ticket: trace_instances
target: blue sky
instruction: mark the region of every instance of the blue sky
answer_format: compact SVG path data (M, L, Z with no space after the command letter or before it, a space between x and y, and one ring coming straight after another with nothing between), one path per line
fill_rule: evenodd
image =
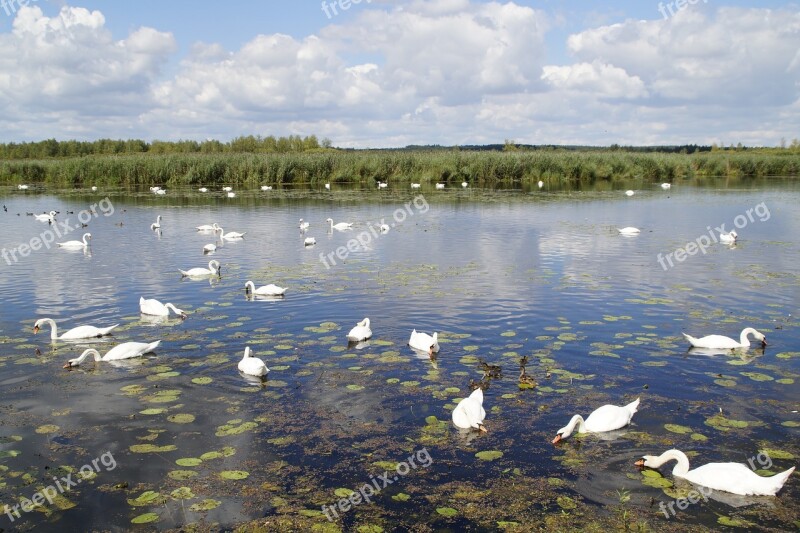
M8 112L0 118L1 141L112 137L226 139L245 134L312 134L331 138L336 145L358 147L503 142L611 144L736 143L774 145L800 136L800 9L796 3L775 1L692 0L681 10L667 2L532 1L490 2L475 0L364 0L329 18L318 1L141 1L127 2L28 0L29 6L7 16L0 2L0 103Z

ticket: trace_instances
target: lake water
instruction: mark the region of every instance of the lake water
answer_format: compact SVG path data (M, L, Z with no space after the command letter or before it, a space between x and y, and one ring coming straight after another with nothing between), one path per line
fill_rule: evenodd
M360 190L240 192L237 198L175 190L160 198L146 191L4 190L0 248L17 252L0 258L0 423L0 504L8 505L0 519L2 529L77 530L169 529L192 523L223 529L254 519L274 530L419 531L569 529L590 520L615 528L646 522L654 529L733 524L790 529L800 528L800 475L794 474L777 497L737 498L719 492L672 515L661 509L693 489L671 475L672 464L642 473L633 464L640 456L677 448L689 453L692 466L732 460L777 473L797 464L800 457L800 340L797 304L800 288L800 185L791 179L754 182L640 187L632 198L620 190ZM604 403L624 405L638 397L642 402L629 427L610 436L574 435L555 446L550 441L576 412L585 416ZM483 375L479 359L503 368L484 391L487 433L460 433L450 422L450 410ZM88 224L58 241L93 235L89 252L46 248L21 256L18 247L51 228L28 214L52 210L73 226L80 215ZM748 325L766 334L769 346L734 355L689 353L681 333L737 335ZM61 367L89 346L104 352L119 342L162 340L156 352L123 365L87 362L72 371ZM102 341L50 342L48 328L33 336L35 319L53 317L63 330L83 324L120 326ZM721 223L740 234L735 247L715 243L679 262L674 252L692 242L703 244ZM189 318L157 321L138 314L139 296L176 304ZM227 231L248 232L241 242L226 242L210 257L200 251L215 236L196 232L195 226L216 222ZM236 368L246 345L272 369L264 383L243 377ZM434 361L406 346L412 329L439 334L441 350ZM249 302L244 292L245 281L289 287L283 299ZM178 270L205 266L211 258L223 265L220 279L182 280ZM373 335L368 347L349 346L344 335L364 317L370 317ZM50 485L58 495L27 512L9 510ZM537 387L522 391L517 383L522 355ZM371 500L345 509L336 503L358 489ZM354 222L353 231L330 231L325 220ZM621 237L615 228L640 227L636 237ZM69 478L75 484L62 494L54 479ZM305 235L297 228L300 217L312 224ZM161 233L148 228L162 214ZM381 220L392 227L385 235L376 230ZM316 237L316 246L303 246L306 236Z

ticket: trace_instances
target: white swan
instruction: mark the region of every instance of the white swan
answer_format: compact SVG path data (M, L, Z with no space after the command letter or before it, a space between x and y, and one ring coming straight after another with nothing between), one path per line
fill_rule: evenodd
M57 211L50 211L49 213L39 214L40 215L35 215L35 219L38 221L45 222L51 222L55 220L56 212Z
M422 186L418 183L411 183L411 185L410 185L412 189L417 189L421 187Z
M544 184L544 182L540 180L537 184L539 189L543 188Z
M158 189L160 190L155 191L155 194L160 195L164 195L166 194L166 190L162 189Z
M161 228L161 224L160 224L162 217L163 216L159 215L158 214L156 222L152 224L150 226L152 230L160 229Z
M203 193L208 192L208 189L206 187L202 187L198 189L198 191Z
M71 359L64 365L64 368L69 368L80 365L87 359L89 355L94 355L94 361L112 361L132 358L141 356L154 350L158 347L161 340L150 343L132 342L121 343L110 350L102 357L96 349L86 349L79 358Z
M238 370L244 374L256 376L264 376L270 371L261 359L252 356L250 348L246 347L244 351L244 355L242 359L238 364Z
M28 185L24 184L19 184L18 187L19 190L26 190L30 187Z
M732 232L727 233L721 232L719 239L721 243L728 244L735 244L738 237L738 235L735 230L730 231Z
M764 335L753 328L748 327L742 330L740 337L740 341L738 342L731 338L719 335L710 335L698 339L684 333L683 334L693 347L715 349L726 349L749 348L750 344L748 336L752 334L756 340L760 340L763 347L767 345L766 339Z
M98 190L97 186L93 186L92 185L91 190L94 192Z
M464 429L474 428L485 432L486 430L483 424L486 414L483 405L483 392L481 388L477 388L468 397L461 400L453 411L452 416L453 423L458 427Z
M312 246L316 244L316 241L314 237L308 237L304 239L304 246Z
M636 412L640 402L638 397L634 402L622 407L614 405L604 405L593 411L585 421L580 415L574 415L568 425L557 431L557 436L552 440L553 445L570 436L577 425L578 433L600 433L619 429L629 424L632 417Z
M443 183L437 183L435 186L436 189L445 189L445 184Z
M196 229L197 231L204 232L217 231L220 229L217 223L216 222L211 225L205 224L206 225L197 226Z
M264 191L268 191L272 190L272 186L261 186L261 190Z
M256 296L283 296L288 288L283 288L273 284L263 286L256 288L252 281L247 281L245 285L245 290L247 294L252 294Z
M385 224L381 224L379 227L380 232L383 233L388 233L390 230L391 229L389 225Z
M302 218L300 219L299 220L299 227L301 230L305 230L309 228L310 227L310 223L306 222L304 222Z
M386 188L388 187L388 183L384 182L378 182L378 188Z
M228 192L232 191L232 187L228 186L224 186L226 187L222 187L222 191L227 192Z
M215 252L217 248L215 244L211 243L212 244L206 244L203 248L204 255L205 254Z
M365 317L362 321L358 322L356 326L351 329L347 335L347 339L350 341L357 342L363 341L368 339L372 337L372 332L370 328L370 319Z
M625 194L630 197L634 195L636 193L632 190L627 190Z
M678 449L670 449L658 456L645 455L634 464L656 469L668 461L676 459L677 463L672 472L673 476L685 479L689 482L715 490L741 495L774 496L781 488L795 469L795 467L769 477L764 477L757 474L745 464L729 462L725 463L709 463L694 469L690 470L688 457Z
M50 338L53 340L63 340L84 339L104 336L110 334L111 330L117 327L119 324L104 328L99 328L92 326L79 326L71 329L59 336L56 323L53 319L47 318L41 318L35 322L33 330L34 334L37 334L43 324L50 324L51 332Z
M427 353L431 355L439 352L438 337L438 333L434 332L433 336L420 332L419 333L414 329L411 334L408 344L413 348Z
M231 232L225 233L223 228L217 225L216 231L220 232L220 239L225 240L238 240L243 238L246 234L246 232L242 233L238 232Z
M179 272L185 277L198 277L214 275L219 276L221 275L220 263L215 260L211 260L208 264L208 268L197 267L184 271L179 269Z
M662 183L661 186L662 189L667 190L671 188L671 184L669 183Z
M331 188L330 183L325 183L324 187L326 188L324 189L330 190Z
M627 227L620 229L618 227L618 232L623 235L635 235L640 233L639 229L635 227Z
M186 318L187 316L185 312L177 308L171 303L162 304L160 301L153 299L145 299L140 296L140 311L142 314L159 316L168 316L171 310L182 318Z
M230 198L234 198L236 197L236 193L234 192L227 192L227 197Z
M461 184L462 188L466 188L468 187L468 183L466 182L462 182Z
M330 223L331 230L335 229L339 231L349 230L352 229L353 223L342 222L334 224L332 217L325 220Z
M152 186L150 187L149 188L150 192L156 193L157 191L161 190L160 186Z
M82 238L82 241L74 240L61 243L57 243L59 247L68 248L85 248L89 246L89 241L92 237L90 233L85 233Z

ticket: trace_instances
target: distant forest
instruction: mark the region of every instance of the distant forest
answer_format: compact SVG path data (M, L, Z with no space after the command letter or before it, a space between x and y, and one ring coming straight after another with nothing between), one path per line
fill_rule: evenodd
M518 144L510 139L501 144L446 146L436 145L410 145L403 148L371 149L334 149L330 140L326 138L321 141L314 135L303 137L296 135L284 137L238 136L229 142L214 140L196 141L190 140L168 141L155 140L151 142L137 139L126 140L103 139L87 141L49 139L35 142L0 143L0 160L10 160L68 158L103 155L123 155L146 154L164 155L175 154L293 154L308 152L322 152L333 150L349 152L370 151L428 152L461 150L478 152L509 151L609 152L690 154L717 151L768 151L784 149L794 152L800 152L800 141L794 139L789 146L784 140L780 148L751 148L741 144L719 147L715 145L706 146L694 144L654 146L623 146L615 144L607 147L576 145L538 145Z

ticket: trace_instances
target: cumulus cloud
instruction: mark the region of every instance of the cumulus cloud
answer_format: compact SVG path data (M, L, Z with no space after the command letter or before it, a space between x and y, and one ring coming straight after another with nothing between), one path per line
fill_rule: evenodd
M253 35L237 50L212 42L195 42L185 56L176 57L177 44L172 34L150 28L134 29L121 41L113 38L101 12L66 6L55 16L47 18L37 6L20 10L9 33L0 34L0 45L7 53L0 57L0 103L5 111L0 123L7 140L50 137L230 138L242 134L313 134L330 137L339 146L393 146L422 143L496 143L508 138L527 143L610 144L713 142L777 143L781 136L793 138L800 127L800 11L692 6L667 19L627 20L609 25L599 16L584 30L564 38L560 44L573 58L555 63L552 47L559 16L511 2L478 2L474 0L413 0L382 2L375 0L308 35Z

